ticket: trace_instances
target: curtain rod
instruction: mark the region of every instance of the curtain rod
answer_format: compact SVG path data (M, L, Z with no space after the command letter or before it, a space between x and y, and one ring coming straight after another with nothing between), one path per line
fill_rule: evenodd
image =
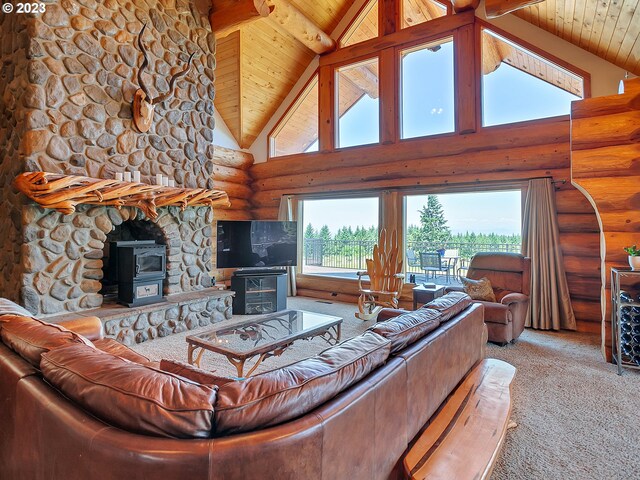
M488 187L492 186L501 187L506 187L510 185L523 184L531 180L537 179L554 178L551 176L541 176L528 178L506 182L494 182L490 181L482 182L445 183L430 185L416 185L397 187L388 187L372 188L360 190L348 190L328 192L289 193L285 193L278 197L275 197L270 200L278 200L285 196L322 198L323 197L333 198L340 197L359 196L393 190L397 191L416 190L422 190L432 188L452 187L452 189L464 188L471 186L479 186ZM560 179L558 180L552 180L552 184L559 184L563 185L567 183L567 179Z

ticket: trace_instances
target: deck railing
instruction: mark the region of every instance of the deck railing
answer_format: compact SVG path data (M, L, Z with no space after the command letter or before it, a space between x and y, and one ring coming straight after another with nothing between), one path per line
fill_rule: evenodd
M345 269L362 270L366 269L365 259L370 258L376 241L338 240L327 240L319 238L305 238L303 252L305 265L312 266ZM474 255L479 252L508 252L521 253L521 244L497 243L447 242L444 248L447 253L456 253L457 261L456 268L465 267L470 259ZM414 251L414 256L407 255L407 272L421 274L419 259L419 252L435 252L443 248L443 245L424 242L407 242L407 252Z

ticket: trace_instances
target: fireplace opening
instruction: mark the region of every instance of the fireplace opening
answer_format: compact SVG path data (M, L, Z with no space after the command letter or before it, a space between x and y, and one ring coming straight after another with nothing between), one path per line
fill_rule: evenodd
M164 292L166 273L167 252L165 239L163 233L153 222L140 220L126 221L117 226L108 234L105 244L103 259L103 279L101 292L107 301L114 301L132 307L151 304L165 301Z

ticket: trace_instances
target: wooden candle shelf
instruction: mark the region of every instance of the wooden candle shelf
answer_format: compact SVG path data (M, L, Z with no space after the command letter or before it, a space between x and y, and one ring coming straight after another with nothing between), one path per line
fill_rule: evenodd
M54 209L64 214L74 213L77 204L103 205L119 207L136 207L143 211L147 217L153 219L157 218L157 207L180 206L183 210L188 206L218 206L222 207L231 205L226 192L218 190L180 188L146 184L135 182L125 182L113 179L98 179L81 176L65 175L42 172L21 173L13 182L18 190L43 207Z

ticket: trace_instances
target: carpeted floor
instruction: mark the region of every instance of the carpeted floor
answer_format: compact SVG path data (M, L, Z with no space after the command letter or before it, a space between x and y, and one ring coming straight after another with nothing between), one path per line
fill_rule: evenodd
M518 369L513 387L514 408L512 418L519 426L509 431L492 479L497 480L572 480L627 479L640 478L640 456L637 449L640 444L640 372L628 371L618 377L614 366L603 362L596 336L574 333L546 333L526 330L516 344L502 347L489 344L486 356L506 360ZM349 338L368 328L372 322L362 322L354 317L355 306L338 302L328 303L300 297L289 299L289 307L344 317L342 339ZM153 359L170 358L185 361L187 353L186 336L209 327L135 345L135 350ZM317 339L310 342L302 341L296 343L280 357L268 359L257 371L268 370L320 352L328 346L323 340ZM217 370L218 374L233 375L236 371L223 357L207 352L201 361L204 368ZM235 315L233 322L247 317Z

